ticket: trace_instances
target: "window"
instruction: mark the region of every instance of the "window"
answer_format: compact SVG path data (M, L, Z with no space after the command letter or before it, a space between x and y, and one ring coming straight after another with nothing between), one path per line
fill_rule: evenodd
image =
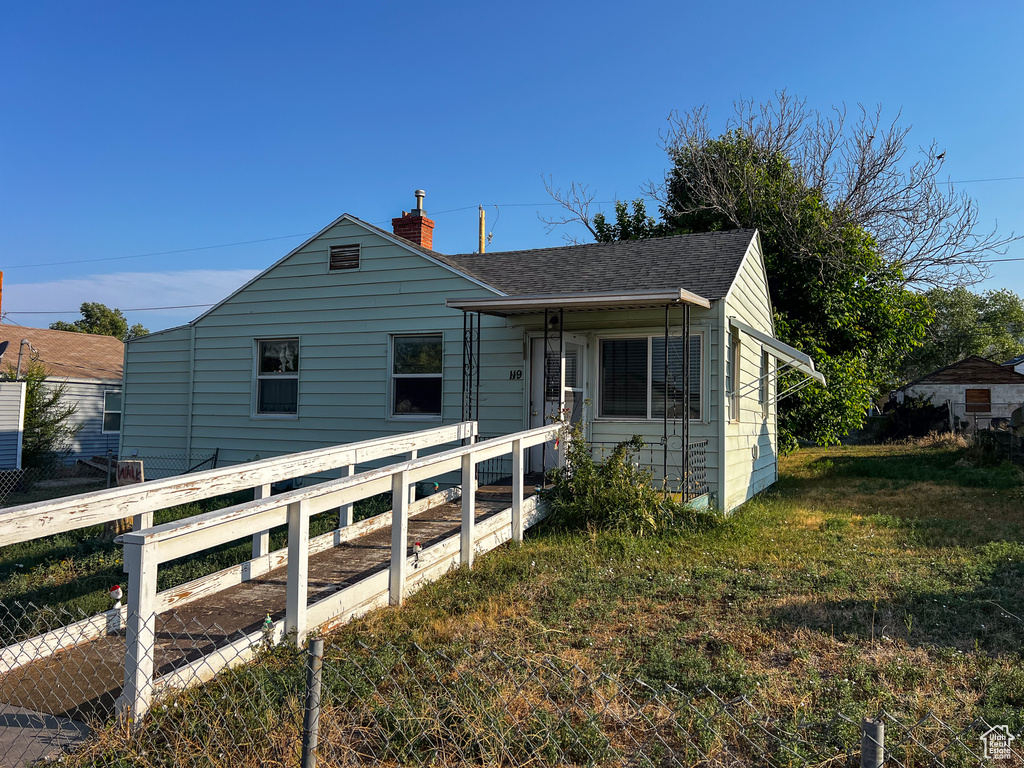
M664 336L653 337L601 339L599 416L603 417L645 419L660 419L666 416L666 361L668 366L668 418L675 419L682 418L684 411L682 371L684 344L681 338L669 338L667 356ZM690 388L689 419L701 418L701 385L702 335L698 333L690 336Z
M965 389L966 413L987 413L991 411L991 393L990 389Z
M762 348L760 369L759 390L758 401L762 409L762 416L767 418L769 410L768 404L769 394L769 382L771 370L770 364L769 353L767 349Z
M255 411L257 415L270 416L284 416L297 415L299 360L299 338L257 340L257 355Z
M120 432L122 405L122 394L120 390L109 390L104 391L102 424L101 432L105 434Z
M359 269L360 259L360 246L357 244L353 245L333 245L329 246L329 271L338 271Z
M392 400L391 415L395 417L441 417L442 411L443 334L392 336L391 396Z
M742 354L741 344L738 331L734 329L730 332L726 376L726 390L729 395L730 405L730 420L739 422L741 415L740 378Z

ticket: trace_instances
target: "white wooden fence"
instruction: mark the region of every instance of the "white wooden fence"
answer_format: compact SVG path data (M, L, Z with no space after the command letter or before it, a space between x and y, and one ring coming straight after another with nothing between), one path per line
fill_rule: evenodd
M465 439L475 439L479 432L475 422L463 423L395 436L281 456L128 486L16 506L0 511L0 547L49 535L132 517L134 530L152 527L153 511L243 490L254 488L258 497L269 496L272 483L340 469L352 475L356 465L407 453L414 457L423 449ZM263 532L255 532L254 557L265 554L269 539ZM341 523L351 522L351 508L340 509Z
M561 427L551 425L492 439L349 476L124 535L125 569L129 576L124 690L118 702L119 711L137 718L149 710L154 694L167 687L183 687L210 677L222 668L246 661L266 634L273 643L288 637L301 644L311 628L335 626L380 605L400 604L411 590L445 573L451 566L472 565L475 552L488 550L510 539L522 541L524 529L543 516L536 495L524 500L524 450L555 438ZM266 631L258 631L154 681L154 656L157 614L174 603L173 593L191 592L184 587L157 594L157 572L160 564L282 525L288 525L287 551L263 554L242 566L205 577L201 589L206 595L240 582L257 567L261 573L276 564L287 563L286 616ZM308 569L310 552L391 523L391 567L308 605ZM407 553L409 516L420 505L432 504L430 497L411 505L409 490L415 483L461 471L462 520L460 533L410 558ZM512 453L511 507L476 525L475 467L482 461ZM318 542L309 540L309 518L325 510L350 508L355 502L389 491L393 494L392 512L328 534ZM451 500L450 493L437 501Z
M134 530L151 526L154 511L241 490L254 489L256 499L269 498L272 483L339 469L351 476L358 465L408 455L415 458L421 450L477 438L477 422L464 422L453 425L277 457L134 485L12 507L0 512L0 547L132 516ZM0 675L77 645L120 631L125 625L128 607L122 606L0 649ZM253 533L253 559L161 593L156 602L158 613L250 579L285 564L287 549L269 553L269 528ZM311 553L318 552L384 525L383 517L352 526L352 504L339 506L339 529L309 541ZM418 502L417 510L458 497L457 488Z

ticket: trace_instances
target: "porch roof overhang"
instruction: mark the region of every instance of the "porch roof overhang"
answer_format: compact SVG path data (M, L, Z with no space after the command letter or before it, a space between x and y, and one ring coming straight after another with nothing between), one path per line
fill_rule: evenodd
M686 304L707 309L712 305L708 299L680 288L676 289L598 292L507 296L470 299L447 299L446 305L450 308L502 317L517 315L535 314L547 310L579 310L590 311L620 309L643 309L661 307L673 304Z
M804 374L826 387L825 377L815 369L813 361L809 356L769 335L735 318L729 317L730 326L754 338L790 367Z

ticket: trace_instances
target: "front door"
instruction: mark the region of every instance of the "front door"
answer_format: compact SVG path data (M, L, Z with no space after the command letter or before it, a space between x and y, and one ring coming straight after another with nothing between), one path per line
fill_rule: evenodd
M581 422L584 417L586 358L587 346L585 337L565 333L562 338L560 356L558 340L548 340L549 351L545 366L544 338L531 339L530 428L550 424L563 417L573 424ZM542 446L537 446L529 450L528 468L531 473L538 473L559 466L561 445L556 450L556 441L551 441Z

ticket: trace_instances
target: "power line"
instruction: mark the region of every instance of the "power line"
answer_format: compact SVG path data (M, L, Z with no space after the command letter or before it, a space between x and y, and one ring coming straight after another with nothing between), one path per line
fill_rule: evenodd
M1013 176L1009 177L1003 177L976 179L954 180L946 182L952 184L979 183L986 182L993 182L1015 180L1024 180L1024 176Z
M202 303L204 304L181 305L171 306L132 308L118 309L122 312L138 312L151 311L172 310L190 308L197 308L214 306L214 303ZM28 311L4 311L3 315L30 314L79 314L81 310L67 310L45 311L40 310Z
M258 243L311 235L316 233L299 233L293 234L231 243L196 247L158 252L129 255L125 256L103 257L98 258L29 264L24 264L5 266L5 270L21 268L27 268L49 266L99 262L140 258L155 256L176 254Z
M187 253L268 242L299 237L309 237L316 232L304 232L235 242L129 255L26 264L5 265L3 270L36 268L86 263L94 263ZM1011 176L994 178L957 180L946 182L952 184L975 183L1015 180L1024 180L1024 176ZM490 204L497 208L504 207L535 207L558 206L562 203L550 202ZM432 212L434 216L477 209L477 204ZM599 205L609 205L624 202L620 200L607 200L605 201L591 201L590 204ZM985 260L986 263L995 263L1003 261L1024 261L1024 257L1020 259L1007 259ZM390 223L390 219L376 221L371 223L377 225Z
M261 243L300 237L308 237L317 233L313 232L305 232L243 241L155 252L118 256L39 263L6 265L3 270L32 268L87 263L91 263L133 259L193 252ZM559 205L556 201L542 203L526 203L504 204L500 207L529 207ZM433 212L435 216L450 213L476 209L477 205L473 205ZM593 201L593 204L612 204L618 201ZM376 221L372 224L388 224L390 219Z

